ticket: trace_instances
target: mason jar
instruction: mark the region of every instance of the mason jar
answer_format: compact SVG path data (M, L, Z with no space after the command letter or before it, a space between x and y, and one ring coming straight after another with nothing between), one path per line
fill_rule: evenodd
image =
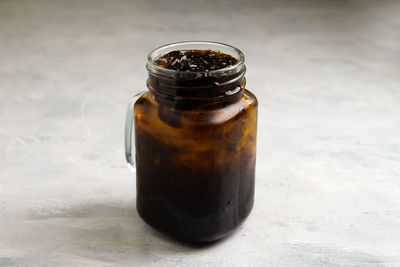
M138 214L149 225L171 236L187 242L211 242L225 237L241 225L248 216L253 206L254 198L257 122L257 98L246 88L244 54L236 48L226 44L211 42L181 42L162 46L149 53L146 67L148 71L147 90L132 100L128 108L125 139L126 143L126 157L129 164L136 169L136 202ZM189 50L207 50L218 51L232 56L238 60L235 64L221 69L206 71L181 71L169 69L156 64L157 58L172 51L187 51Z

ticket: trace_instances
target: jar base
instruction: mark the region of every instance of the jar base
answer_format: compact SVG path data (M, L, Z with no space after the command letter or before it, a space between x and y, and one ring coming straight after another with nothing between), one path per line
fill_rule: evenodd
M161 215L168 213L166 208L163 213L161 209L153 209L147 206L147 209L141 208L138 201L137 210L138 214L143 221L150 226L158 231L175 240L185 243L204 245L215 243L229 236L237 230L245 221L251 212L253 205L253 200L252 200L246 213L238 220L234 223L230 223L231 227L216 229L217 227L213 228L210 222L208 221L201 225L201 223L194 224L196 223L182 225L178 226L176 223L169 220L172 216L172 215L166 217ZM216 225L219 225L215 222Z

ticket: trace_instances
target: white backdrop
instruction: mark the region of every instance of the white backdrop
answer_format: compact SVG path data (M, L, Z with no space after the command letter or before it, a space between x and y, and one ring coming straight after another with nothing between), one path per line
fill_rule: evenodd
M14 1L0 1L0 265L37 266L49 265L80 266L182 266L351 265L397 265L400 261L400 33L399 1L324 1L157 1ZM160 45L182 40L208 40L225 42L241 49L246 57L248 89L256 93L260 104L255 208L246 223L230 237L209 247L192 247L168 239L143 223L135 212L135 186L133 176L125 165L123 146L123 128L126 104L135 91L145 88L147 52Z

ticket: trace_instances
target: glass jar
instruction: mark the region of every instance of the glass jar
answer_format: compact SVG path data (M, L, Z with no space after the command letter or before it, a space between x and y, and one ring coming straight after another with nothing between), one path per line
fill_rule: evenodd
M166 45L158 48L149 53L147 65L148 75L147 85L148 91L144 92L136 101L132 101L128 109L126 129L126 158L132 166L136 165L137 210L142 219L150 225L161 231L184 241L193 242L211 242L227 236L245 220L251 211L254 200L255 167L256 157L257 109L257 98L246 89L244 56L240 50L226 44L211 42L182 42ZM179 71L165 68L154 63L157 58L171 51L202 50L208 49L228 54L238 59L237 64L221 69L201 72ZM136 148L136 164L132 160L133 142ZM132 134L132 121L134 121L134 138Z

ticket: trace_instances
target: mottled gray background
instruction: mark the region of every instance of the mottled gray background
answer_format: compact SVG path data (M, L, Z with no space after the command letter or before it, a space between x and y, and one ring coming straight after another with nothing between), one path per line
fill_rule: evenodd
M250 266L288 265L297 266L400 265L400 1L339 0L255 1L91 1L30 1L0 0L0 265L33 266ZM242 49L246 56L248 88L258 96L260 106L255 208L247 221L232 237L208 247L190 247L166 238L143 223L135 211L135 182L124 161L123 128L126 104L134 92L145 88L145 56L153 47L180 40L210 40L226 42Z

